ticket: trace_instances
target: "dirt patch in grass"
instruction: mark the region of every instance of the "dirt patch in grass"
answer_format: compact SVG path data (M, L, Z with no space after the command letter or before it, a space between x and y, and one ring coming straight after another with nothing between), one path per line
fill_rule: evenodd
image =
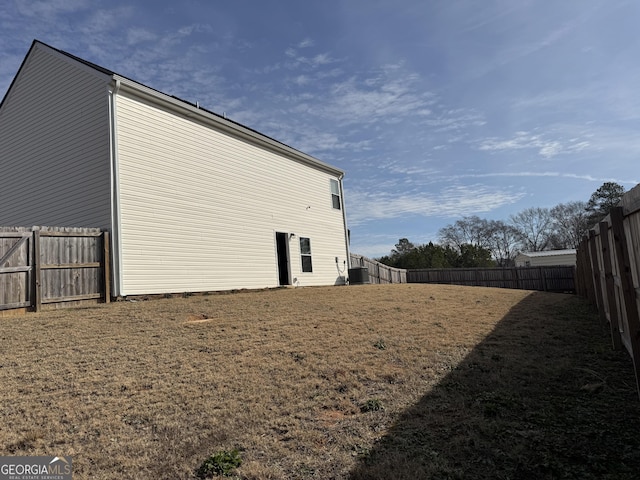
M4 455L73 455L74 478L195 478L196 469L216 451L238 449L243 461L235 474L242 479L535 478L615 479L636 478L640 467L640 408L629 355L611 350L607 333L580 299L566 295L427 284L289 289L120 303L73 310L47 312L0 320L0 449Z

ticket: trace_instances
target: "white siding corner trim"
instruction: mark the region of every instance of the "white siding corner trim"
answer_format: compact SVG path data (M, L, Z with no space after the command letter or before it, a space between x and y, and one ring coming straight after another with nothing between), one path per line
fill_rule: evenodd
M120 196L119 181L120 175L119 168L118 145L117 134L118 130L117 113L117 104L116 100L120 85L120 80L115 80L108 90L109 106L110 175L111 209L111 218L112 232L111 236L112 248L112 292L114 296L122 296L122 270L121 227Z

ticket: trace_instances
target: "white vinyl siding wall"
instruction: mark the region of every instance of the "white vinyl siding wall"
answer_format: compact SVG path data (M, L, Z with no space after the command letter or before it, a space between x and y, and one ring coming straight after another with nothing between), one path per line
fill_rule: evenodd
M36 45L17 77L0 111L0 225L42 225L110 228L110 207L109 119L107 88L109 77L86 67L42 45Z
M530 255L520 254L516 257L515 262L517 267L532 266L530 267L539 266L557 266L559 265L576 266L576 253L570 253L568 254ZM530 265L526 265L528 261Z
M342 210L332 209L330 179L338 178L329 172L306 165L169 110L163 109L122 90L116 98L121 225L122 295L153 293L273 287L279 286L275 232L295 233L289 241L292 284L301 286L334 284L340 281L335 256L342 270L347 257ZM313 273L302 273L299 237L311 238Z

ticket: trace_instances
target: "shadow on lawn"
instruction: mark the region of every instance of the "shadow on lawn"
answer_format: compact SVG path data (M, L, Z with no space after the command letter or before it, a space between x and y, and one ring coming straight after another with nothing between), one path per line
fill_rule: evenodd
M569 295L533 293L512 309L485 340L477 346L455 369L416 404L404 412L388 433L364 456L351 474L351 480L378 479L638 479L640 475L640 403L637 396L631 361L627 353L611 350L608 333L581 299Z

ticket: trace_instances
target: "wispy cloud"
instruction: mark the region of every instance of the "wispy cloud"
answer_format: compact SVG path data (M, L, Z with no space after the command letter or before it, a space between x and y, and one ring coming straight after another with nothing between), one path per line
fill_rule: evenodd
M149 42L156 41L158 37L156 33L146 29L137 27L127 29L127 34L126 36L127 40L127 44L132 45L138 45L143 42Z
M396 194L392 192L354 191L348 191L350 224L357 225L371 221L395 218L411 215L427 217L453 218L462 216L489 212L502 206L514 203L525 196L523 192L497 188L479 184L472 185L457 185L446 188L441 191L430 193Z
M284 52L286 56L291 59L289 66L289 68L296 68L302 65L311 68L316 68L325 65L337 62L337 60L332 58L328 52L319 53L313 56L306 56L298 54L298 49L291 47Z
M89 8L92 3L88 0L40 0L36 1L30 0L15 0L15 5L19 13L28 17L34 17L50 19L60 14L65 14Z
M330 87L327 98L316 106L315 111L320 115L327 118L331 118L343 124L361 123L368 124L381 120L392 122L399 117L404 117L409 115L426 116L432 114L429 106L433 104L434 95L429 92L421 92L413 86L415 76L409 76L402 78L391 78L383 74L379 76L363 80L353 77L339 83L335 83Z
M457 109L444 109L432 117L424 120L424 124L432 128L436 132L444 132L461 130L470 127L477 127L485 125L486 121L483 114L475 110L459 108Z
M297 46L299 49L312 47L313 45L314 47L315 43L312 39L308 38L306 38L300 42Z
M470 77L480 77L546 49L550 49L560 42L564 41L583 25L601 7L596 2L584 8L580 9L578 14L560 23L545 18L544 23L540 22L536 24L531 24L531 13L530 8L514 9L502 20L511 22L511 27L502 39L502 48L498 49L494 55L470 72ZM500 16L498 15L484 23L480 22L477 27L483 27Z
M118 7L114 9L102 9L94 12L78 26L79 33L96 36L106 32L110 32L121 27L123 21L130 17L134 13L134 8L129 6L124 7Z
M615 182L621 184L637 184L638 180L628 179L624 180L610 177L597 177L592 175L553 171L545 171L541 172L531 171L522 171L520 172L502 172L480 173L474 173L450 175L443 177L437 177L450 181L454 180L471 179L494 178L502 177L503 178L540 177L567 178L572 179L585 180L591 182Z
M537 150L539 155L546 158L550 158L562 154L575 153L584 150L590 146L590 142L586 140L582 140L574 138L567 140L552 140L544 138L542 135L519 130L513 137L508 139L488 138L481 141L478 147L478 150L496 152L529 149Z

